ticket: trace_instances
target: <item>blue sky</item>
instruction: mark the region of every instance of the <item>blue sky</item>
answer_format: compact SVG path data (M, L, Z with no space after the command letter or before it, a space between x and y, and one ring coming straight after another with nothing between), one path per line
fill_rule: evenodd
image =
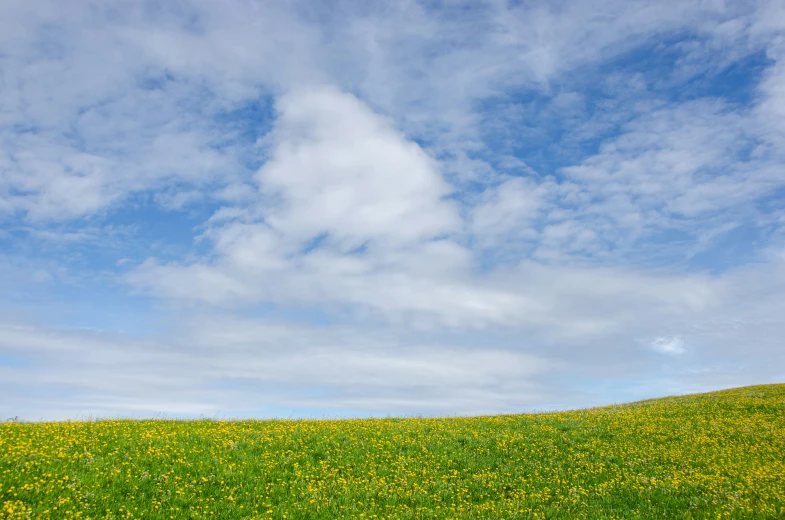
M416 2L236 2L4 2L0 8L0 408L0 416L37 420L118 416L331 417L477 414L580 407L749 384L785 381L785 17L785 6L778 1Z

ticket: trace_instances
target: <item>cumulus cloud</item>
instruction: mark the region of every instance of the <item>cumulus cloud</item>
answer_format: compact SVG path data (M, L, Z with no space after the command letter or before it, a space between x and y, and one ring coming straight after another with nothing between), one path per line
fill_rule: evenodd
M517 325L524 324L587 332L613 326L627 314L596 316L597 305L616 306L622 300L638 300L649 305L681 311L708 305L717 288L699 278L653 277L599 268L575 269L546 267L532 262L485 276L479 273L471 252L461 241L463 234L455 203L445 198L450 193L432 158L391 129L388 123L354 98L329 88L290 95L279 104L279 117L269 138L269 160L257 174L259 204L237 219L219 221L205 233L214 246L210 262L162 264L151 259L129 275L129 281L141 289L182 302L204 302L231 305L264 302L324 303L357 305L386 313L388 318L416 320L421 313L453 326ZM515 221L537 211L526 206L523 184L510 179L475 207L474 233L491 239L495 233L516 241ZM538 241L540 248L571 238L565 225L547 225ZM578 314L560 324L564 308L577 308Z
M685 353L684 340L680 337L676 336L674 337L661 337L657 338L651 342L651 347L657 351L666 354L677 355Z
M460 226L456 209L444 199L450 192L450 188L440 175L437 163L415 143L407 140L382 117L373 113L357 99L334 90L323 88L288 94L278 101L279 116L272 132L267 138L272 149L269 160L257 174L258 182L265 199L280 207L263 209L265 223L280 234L297 239L312 239L323 232L328 242L342 250L351 250L373 240L374 246L397 248L456 232Z
M165 264L150 260L128 276L135 286L176 299L222 303L272 301L316 301L355 304L398 311L457 312L472 320L510 311L517 298L494 289L474 291L455 279L467 270L471 261L470 251L450 238L460 232L462 225L456 205L448 199L450 188L439 173L437 161L393 129L389 122L352 97L327 87L289 94L278 103L279 118L267 140L269 159L257 174L257 204L238 218L222 219L205 233L214 246L214 261L187 265Z

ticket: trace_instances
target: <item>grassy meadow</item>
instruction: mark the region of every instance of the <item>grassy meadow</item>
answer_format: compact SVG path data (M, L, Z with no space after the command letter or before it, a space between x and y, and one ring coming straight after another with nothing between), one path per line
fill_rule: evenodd
M0 518L161 519L220 518L279 519L388 518L492 519L543 518L751 518L785 519L785 385L767 385L572 412L443 419L304 420L231 421L109 420L82 422L28 423L0 423Z

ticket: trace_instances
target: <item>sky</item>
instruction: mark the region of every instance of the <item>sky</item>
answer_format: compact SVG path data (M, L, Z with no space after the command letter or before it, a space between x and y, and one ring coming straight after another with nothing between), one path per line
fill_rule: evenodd
M128 417L210 418L456 416L570 409L785 380L785 2L778 0L366 1L102 1L0 1L0 419L53 420Z

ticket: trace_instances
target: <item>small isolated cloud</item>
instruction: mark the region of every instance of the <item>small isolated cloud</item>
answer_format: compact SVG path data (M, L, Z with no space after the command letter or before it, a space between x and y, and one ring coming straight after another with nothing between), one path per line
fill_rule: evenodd
M684 340L678 336L674 336L672 337L659 337L651 342L651 348L660 353L672 355L679 355L685 353L685 347Z

